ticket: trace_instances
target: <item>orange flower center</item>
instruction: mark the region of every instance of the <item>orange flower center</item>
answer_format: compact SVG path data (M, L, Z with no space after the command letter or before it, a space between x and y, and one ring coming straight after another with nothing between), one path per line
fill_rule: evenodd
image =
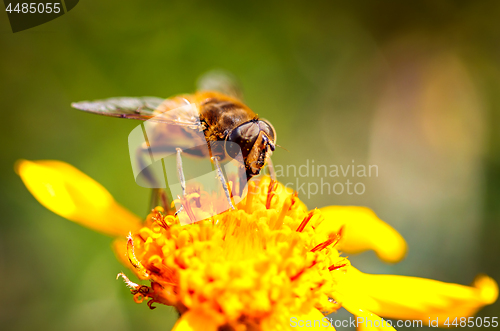
M128 238L127 247L128 261L139 278L150 281L151 286L143 286L132 283L121 273L131 288L137 303L147 299L151 309L154 302L176 307L181 314L189 310L202 311L212 317L220 325L230 327L243 324L248 326L259 325L262 320L284 313L300 313L314 307L326 313L336 311L340 306L327 295L333 293L336 284L334 274L350 264L348 260L340 256L335 247L342 233L319 233L315 229L324 219L318 209L308 212L305 206L294 193L265 177L258 182L250 181L247 197L240 202L235 210L230 210L197 223L182 226L177 216L165 215L161 207L155 208L147 218L143 227ZM202 200L200 204L183 201L184 208L192 213L204 213L204 208L210 201Z

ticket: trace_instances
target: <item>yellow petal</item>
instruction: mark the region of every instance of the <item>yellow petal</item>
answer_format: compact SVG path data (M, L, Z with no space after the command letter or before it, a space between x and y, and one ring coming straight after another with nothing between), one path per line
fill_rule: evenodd
M379 258L386 262L395 263L403 259L406 254L407 249L407 245L403 237L395 230L390 226L379 219L373 211L366 207L344 206L331 206L320 209L326 220L321 223L318 229L320 231L338 232L342 226L343 227L341 240L337 247L342 251L349 254L355 254L371 249L375 251Z
M467 286L414 277L391 275L374 275L362 273L351 266L339 283L339 291L342 295L351 299L361 306L377 314L388 318L422 320L424 324L437 319L440 326L450 317L450 323L456 317L468 317L473 315L484 306L495 302L498 296L498 286L494 280L487 276L483 275L478 276L472 286Z
M140 226L140 219L115 201L108 191L98 183L74 167L64 162L47 160L35 161L19 160L16 164L15 169L28 189L41 204L58 215L97 231L114 236L125 236L130 231L136 231Z
M262 321L261 330L266 331L298 330L335 330L328 318L323 315L319 310L313 307L309 311L296 314L292 314L283 312L278 316L274 316L268 319Z
M192 311L188 311L181 316L174 326L172 331L217 331L218 325L211 319L206 315L201 313L197 313Z

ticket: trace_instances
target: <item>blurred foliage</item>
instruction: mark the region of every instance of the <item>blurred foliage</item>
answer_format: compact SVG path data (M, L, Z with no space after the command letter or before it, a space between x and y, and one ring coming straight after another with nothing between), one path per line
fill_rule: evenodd
M381 177L366 180L367 193L361 196L316 195L310 198L302 196L310 208L330 204L368 205L406 237L410 245L408 260L397 266L381 266L370 253L362 260L372 272L393 272L469 284L476 273L486 272L500 282L500 129L500 49L498 45L500 38L500 3L493 1L402 1L246 2L222 1L214 3L192 0L179 2L167 1L134 2L110 1L82 1L69 13L44 25L13 34L4 13L0 26L1 119L3 148L1 166L0 279L2 296L0 322L10 330L46 329L51 330L140 330L169 329L177 317L171 308L162 307L150 312L146 305L136 305L125 286L113 278L124 268L116 261L109 247L111 240L55 216L36 203L12 169L16 159L57 159L69 162L102 183L118 201L140 215L146 214L150 193L134 184L128 156L127 135L137 123L85 114L69 108L70 102L117 96L166 96L193 91L198 75L213 68L225 68L240 78L248 105L275 125L279 143L290 151L278 150L273 159L276 164L302 164L313 159L319 164L365 164L378 159ZM478 129L458 140L447 141L441 152L456 148L440 165L429 151L432 147L407 134L404 106L391 113L384 113L385 105L391 105L407 92L418 97L417 88L433 92L430 103L431 136L447 140L439 129L453 118L460 124L449 128L460 137L460 126L478 115ZM390 149L387 138L413 147L422 168L416 170L392 153L391 163L383 164ZM453 110L435 119L432 114L441 112L438 106L451 103L471 91L464 117L455 117ZM469 181L442 180L439 174L460 167L465 156L468 166L463 173ZM415 189L417 171L434 173L438 186ZM403 181L395 181L401 195L408 199L401 202L389 186L392 174L387 171L391 165L403 171ZM500 316L499 303L482 310L482 316ZM473 201L471 217L462 216L469 200ZM458 79L460 84L446 94L440 92ZM402 129L384 138L383 134L394 129L394 122ZM414 207L421 211L414 220L410 216ZM404 99L402 105L414 105L410 99ZM433 81L452 72L434 86ZM469 145L469 137L482 136ZM475 229L461 231L462 225ZM423 237L416 229L427 230ZM446 200L448 193L457 198ZM434 189L439 195L428 195Z

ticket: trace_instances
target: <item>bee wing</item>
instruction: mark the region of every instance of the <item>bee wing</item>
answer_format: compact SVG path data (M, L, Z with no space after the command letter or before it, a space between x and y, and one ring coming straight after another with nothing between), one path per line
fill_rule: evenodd
M161 98L151 97L118 97L116 98L112 98L100 100L75 102L71 104L72 107L80 110L103 115L115 117L145 120L149 119L154 116L153 113L156 108L165 100Z
M197 128L201 126L198 112L196 107L185 98L181 96L177 96L169 99L165 99L154 97L121 97L105 99L101 100L76 102L71 104L73 108L92 113L119 118L135 119L144 121L151 120L151 121L190 127Z
M216 91L232 97L237 99L243 102L243 93L239 83L235 76L229 72L223 70L217 69L218 70L213 70L201 75L197 82L197 91Z

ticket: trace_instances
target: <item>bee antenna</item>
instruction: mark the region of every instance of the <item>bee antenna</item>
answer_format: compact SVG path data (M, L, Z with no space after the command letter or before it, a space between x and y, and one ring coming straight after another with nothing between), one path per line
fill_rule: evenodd
M282 146L281 146L277 144L274 146L279 147L283 149L288 152L290 151L288 150Z

